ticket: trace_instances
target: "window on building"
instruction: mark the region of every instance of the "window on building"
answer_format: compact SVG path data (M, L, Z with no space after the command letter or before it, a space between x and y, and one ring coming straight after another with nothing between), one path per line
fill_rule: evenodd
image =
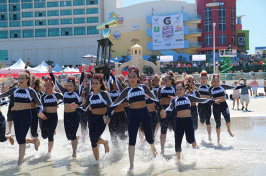
M21 0L21 2L33 2L33 0Z
M99 34L99 30L96 29L96 26L88 26L87 29L87 35Z
M9 13L9 20L12 21L20 20L20 13Z
M39 26L46 25L46 20L36 20L35 22L35 26Z
M85 9L74 9L73 12L74 15L78 15L85 14Z
M59 20L57 19L53 19L55 20L48 20L48 25L59 25Z
M89 5L97 5L98 4L98 0L86 0L86 4Z
M8 21L8 16L7 15L9 14L5 13L1 13L1 16L0 21Z
M0 27L8 27L8 22L0 22Z
M8 60L8 50L0 50L0 60Z
M47 36L46 31L46 29L35 29L35 37L46 37Z
M72 28L61 28L61 36L72 36Z
M43 1L43 2L47 0L35 0L33 1L36 2L42 2Z
M98 14L98 8L90 8L88 9L87 10L87 14Z
M0 3L0 4L3 3L7 3L7 0L1 0Z
M211 7L207 7L209 8L205 8L205 32L209 32L212 31L212 14Z
M232 35L232 45L236 45L236 36L234 35Z
M20 3L20 0L9 0L9 3Z
M35 13L35 17L46 17L46 11L38 11L36 12Z
M72 6L71 1L60 1L60 7L63 7Z
M74 35L86 35L86 32L85 27L75 27L74 30Z
M78 24L85 23L85 18L75 18L74 20L74 24Z
M0 31L0 39L4 39L8 38L8 31Z
M21 22L19 21L12 21L14 22L10 22L10 27L21 27Z
M47 12L47 16L59 16L59 11L57 10L55 11L49 11Z
M9 4L9 12L16 12L20 11L20 4Z
M207 46L212 45L212 35L206 35L205 38L205 45Z
M32 29L28 29L30 30L23 30L23 38L33 38L34 36L34 30Z
M226 29L226 11L225 7L219 7L219 31L225 31Z
M83 0L73 0L73 6L78 6L85 5L85 1Z
M10 38L21 38L21 31L19 30L10 30Z
M23 3L22 5L22 9L32 9L33 7L33 3Z
M72 24L72 19L61 19L61 25L68 24Z
M52 37L59 36L59 28L50 28L52 29L48 29L48 37Z
M7 12L7 5L5 3L4 5L0 5L0 12Z
M33 21L22 21L22 26L33 26Z
M87 19L87 23L98 23L98 17L90 17L88 18Z
M236 17L236 14L235 9L233 6L231 9L231 25L232 31L235 31L236 18L235 20Z
M58 2L47 2L47 7L58 7L59 6Z
M220 34L219 37L219 45L226 45L226 35L224 34Z
M72 10L61 10L60 13L61 16L70 15L72 15Z
M34 17L33 16L33 12L22 12L22 18Z
M42 3L34 3L34 8L45 8L46 7L46 3L44 2Z

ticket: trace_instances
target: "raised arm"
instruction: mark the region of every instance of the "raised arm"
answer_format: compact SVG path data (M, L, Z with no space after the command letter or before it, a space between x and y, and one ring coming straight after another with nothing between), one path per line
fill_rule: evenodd
M78 88L78 95L80 96L82 93L82 87L84 79L84 69L82 69L82 71L79 83Z
M86 112L89 107L90 103L90 101L89 94L86 99L86 101L81 107L77 107L77 110L81 110L85 112Z
M6 97L13 94L16 89L16 87L14 87L5 92L1 94L0 93L0 98Z
M240 89L246 87L246 85L244 84L242 85L240 85L235 87L227 85L221 85L225 90L230 89L234 89L235 90Z
M161 98L161 87L160 87L157 92L157 96L160 101Z
M128 90L129 92L130 88L125 88L127 89L124 89L122 93L120 95L115 101L108 109L105 115L110 117L111 113L118 105L122 103L127 96L128 94Z
M39 113L40 112L43 111L43 106L40 99L39 98L35 90L34 89L30 89L30 95L33 99L36 104L37 104L40 109Z
M201 98L201 96L198 90L195 91L196 97Z
M202 103L207 104L205 103L210 104L216 103L214 102L216 101L209 99L195 97L188 95L188 97L191 102L198 103Z
M53 67L49 66L48 70L50 74L50 76L56 86L60 91L63 95L66 91L66 89L59 83L58 82L55 78L52 72L52 68Z
M111 73L110 74L110 75L118 88L121 93L124 89L124 88L118 79Z
M147 94L150 98L156 105L159 109L160 110L164 109L162 108L159 101L156 97L146 85L142 85L144 89L146 95Z

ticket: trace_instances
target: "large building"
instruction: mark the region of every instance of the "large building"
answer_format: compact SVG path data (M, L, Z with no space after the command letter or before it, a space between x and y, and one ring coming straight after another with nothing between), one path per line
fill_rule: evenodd
M0 0L0 61L6 64L10 64L14 61L21 57L24 61L29 57L32 65L38 65L43 60L51 60L62 65L76 65L81 63L81 57L89 53L96 54L97 50L97 41L101 36L96 28L97 25L103 21L103 1L93 0L9 0Z

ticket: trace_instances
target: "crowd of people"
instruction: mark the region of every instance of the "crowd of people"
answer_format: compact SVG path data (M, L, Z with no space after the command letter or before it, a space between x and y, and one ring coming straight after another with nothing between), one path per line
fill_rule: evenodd
M206 125L208 140L212 141L210 120L212 112L216 125L217 143L220 143L221 123L221 114L224 117L228 133L232 138L234 135L231 130L230 112L226 100L226 89L233 89L233 97L234 101L238 102L240 95L238 90L241 89L241 103L244 109L244 101L246 104L246 111L249 101L246 95L251 84L255 87L259 85L254 77L252 83L247 84L245 79L237 81L233 86L222 84L219 75L214 74L209 83L209 75L204 70L200 73L200 77L197 81L192 75L178 75L171 72L151 76L141 75L137 67L129 67L128 77L122 76L115 77L113 74L105 75L97 74L93 68L89 73L84 69L79 77L69 76L65 82L59 81L57 77L52 73L52 67L49 65L49 72L50 76L39 78L35 77L26 69L10 82L7 86L3 86L0 98L2 98L1 105L9 104L7 116L8 126L8 134L5 133L6 129L5 114L0 113L0 141L4 142L8 140L14 146L14 140L11 134L13 120L16 141L19 145L19 150L18 169L22 166L23 161L26 149L26 143L32 143L37 151L40 145L39 135L37 131L38 127L38 123L41 130L41 137L48 140L48 154L51 155L54 144L54 136L58 121L58 105L64 103L64 126L66 138L71 141L72 147L72 157L77 158L77 149L79 138L77 132L80 124L81 126L81 140L83 144L86 139L87 131L89 131L89 137L96 164L98 164L99 158L99 146L103 145L107 154L110 150L109 139L103 139L102 135L108 124L112 142L115 147L119 145L118 139L123 140L129 140L128 152L130 164L129 172L132 172L134 168L134 159L137 134L139 133L142 142L149 143L154 157L158 155L154 142L158 132L160 135L161 155L164 155L165 145L167 134L169 130L175 132L175 149L177 160L179 163L182 149L181 145L185 133L187 142L194 148L197 148L195 133L198 127L198 120L202 125ZM31 138L25 138L30 128ZM257 94L256 90L253 87L253 94ZM237 109L239 105L237 102Z

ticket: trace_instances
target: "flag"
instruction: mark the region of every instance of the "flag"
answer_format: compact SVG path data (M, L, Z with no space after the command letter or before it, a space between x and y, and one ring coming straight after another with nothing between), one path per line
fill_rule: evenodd
M182 14L183 12L184 7L182 5Z
M152 8L152 15L153 17L154 8Z

